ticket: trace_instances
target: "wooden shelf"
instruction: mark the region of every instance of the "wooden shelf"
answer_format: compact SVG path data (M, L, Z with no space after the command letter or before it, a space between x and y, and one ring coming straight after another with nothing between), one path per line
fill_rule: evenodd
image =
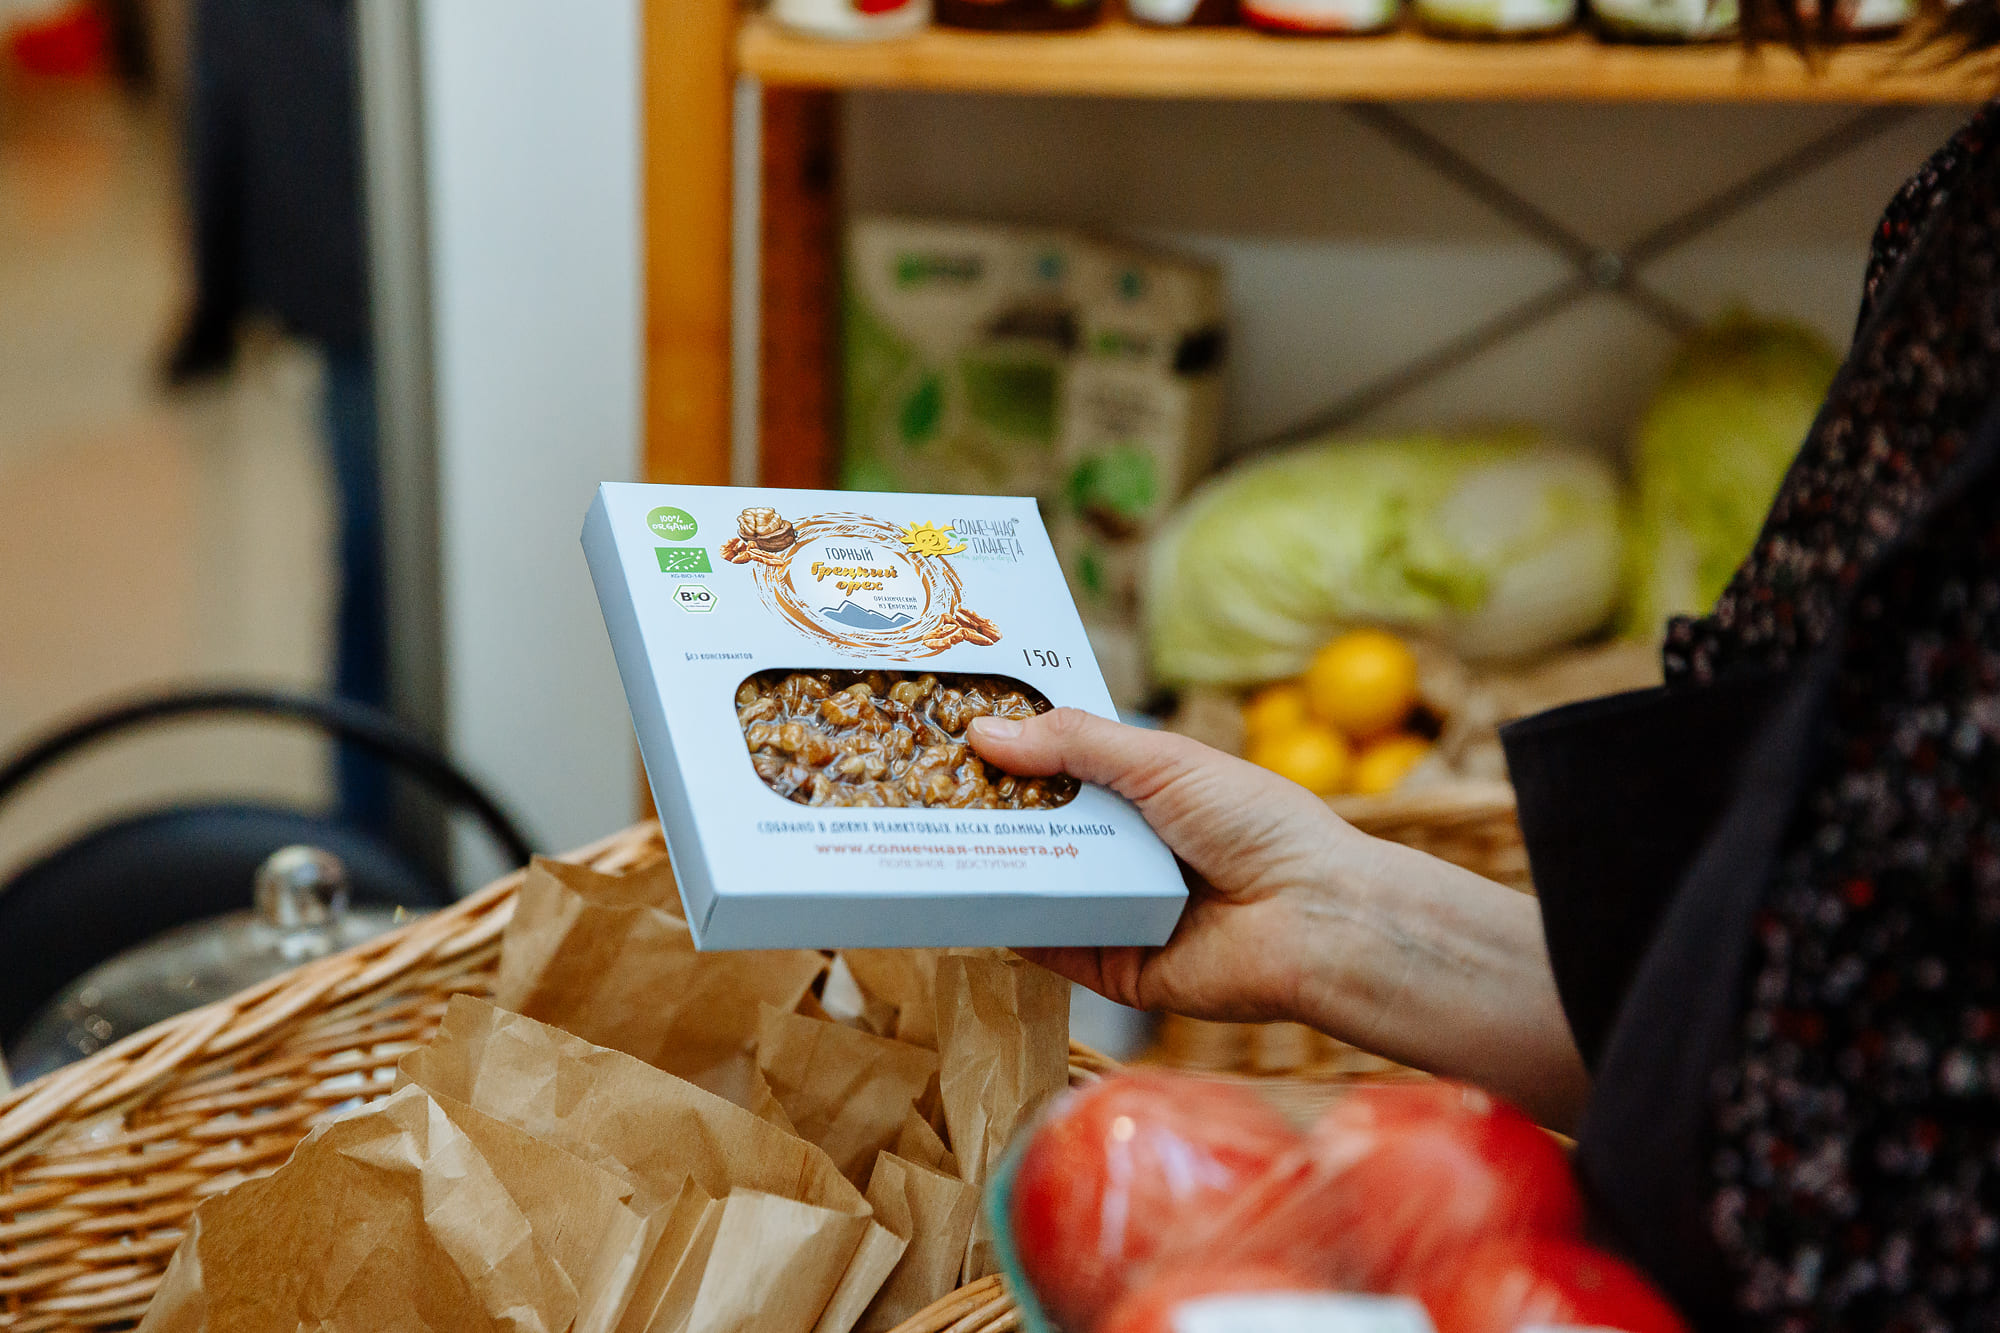
M739 70L775 86L1202 99L1602 101L1888 103L1977 103L1991 94L1991 68L1930 69L1893 43L1841 49L1814 71L1788 50L1771 47L1749 56L1734 46L1652 47L1603 44L1583 35L1524 42L1455 42L1406 33L1360 38L1277 37L1239 29L1160 32L1112 20L1084 32L1061 34L986 34L937 29L889 42L840 43L798 38L759 14L745 19L736 41Z

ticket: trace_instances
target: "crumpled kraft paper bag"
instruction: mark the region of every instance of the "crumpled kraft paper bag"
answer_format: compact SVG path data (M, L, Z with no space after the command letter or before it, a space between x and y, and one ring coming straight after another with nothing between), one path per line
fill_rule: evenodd
M936 1052L830 1021L798 1016L767 1005L762 1010L757 1049L758 1067L797 1133L826 1152L844 1175L858 1186L867 1180L878 1152L894 1145L907 1119L940 1069Z
M953 953L938 960L936 982L941 1095L950 1146L957 1157L961 1180L980 1192L1016 1132L1050 1099L1067 1087L1069 982L1015 956ZM968 1281L997 1271L992 1238L982 1211L975 1221L963 1273Z
M597 1045L625 1052L744 1106L756 1100L753 1046L762 1002L788 1011L797 1007L827 965L825 956L814 950L698 954L682 912L670 864L663 859L624 875L606 875L575 864L537 859L525 878L505 934L494 999L500 1006L567 1030Z
M871 993L859 983L843 956L836 954L831 961L818 995L819 1012L809 1016L822 1017L880 1036L893 1037L897 1036L898 1006ZM810 1012L802 1004L799 1012Z
M957 1159L925 1116L913 1108L906 1116L893 1149L894 1156L952 1177L959 1175Z
M936 973L941 950L843 950L838 957L867 1000L894 1011L893 1025L879 1017L875 1018L876 1030L905 1042L937 1049Z
M729 1260L734 1247L774 1247L793 1254L831 1244L844 1232L824 1226L809 1206L749 1191L734 1191L728 1201L712 1201L690 1180L666 1238L641 1276L619 1333L679 1333L683 1330L720 1328L751 1329L804 1327L805 1304L786 1288L764 1285L773 1281L767 1264L738 1269ZM815 1333L845 1333L852 1329L904 1252L905 1238L880 1225L871 1225L813 1328Z
M576 1320L580 1296L492 1166L439 1104L412 1087L379 1105L315 1130L275 1174L239 1186L200 1207L140 1327L148 1333L263 1333L276 1329L308 1328L336 1333L419 1327L439 1333L564 1333Z
M431 1099L480 1154L528 1220L534 1237L576 1287L578 1307L574 1333L611 1333L623 1315L639 1271L655 1245L666 1218L633 1206L637 1190L620 1177L456 1100L434 1095Z
M908 1248L859 1325L859 1333L876 1333L893 1328L957 1288L979 1201L979 1193L959 1179L886 1152L879 1155L866 1193L878 1220L893 1231L909 1236Z
M699 1278L708 1261L722 1213L719 1202L688 1179L674 1202L655 1216L662 1218L655 1247L640 1269L618 1333L645 1333L654 1327L664 1330L684 1328L699 1288ZM663 1308L669 1290L681 1291L684 1297L670 1309Z
M400 1076L434 1094L459 1100L620 1176L635 1188L635 1199L659 1206L680 1197L690 1183L711 1200L690 1230L690 1244L708 1244L713 1262L667 1262L655 1252L643 1268L630 1305L650 1312L638 1329L687 1329L689 1333L848 1333L900 1258L907 1240L874 1220L869 1203L821 1150L723 1099L628 1056L469 997L457 996L433 1042L403 1058ZM661 1321L685 1309L685 1325Z

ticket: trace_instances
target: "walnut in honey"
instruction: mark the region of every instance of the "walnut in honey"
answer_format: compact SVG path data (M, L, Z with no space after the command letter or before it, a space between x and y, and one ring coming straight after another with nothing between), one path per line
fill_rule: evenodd
M1019 777L1002 772L975 754L964 736L972 720L981 716L1024 718L1049 710L1048 700L1026 686L1003 677L866 671L776 671L753 675L738 688L736 706L754 769L769 787L796 803L815 806L1052 809L1068 804L1080 788L1070 777Z

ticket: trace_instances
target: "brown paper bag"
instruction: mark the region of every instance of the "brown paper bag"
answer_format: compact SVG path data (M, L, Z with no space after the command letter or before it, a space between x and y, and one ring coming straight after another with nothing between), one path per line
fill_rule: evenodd
M263 1333L271 1329L310 1328L336 1333L418 1327L448 1333L564 1333L578 1314L578 1291L535 1235L532 1223L466 1134L420 1089L406 1089L373 1108L327 1125L309 1136L280 1170L207 1201L198 1211L141 1326L150 1333Z
M752 1190L738 1190L707 1208L700 1227L682 1258L672 1264L658 1291L641 1293L652 1313L642 1328L666 1333L812 1333L859 1256L868 1235L881 1229L865 1214L847 1214ZM887 1272L875 1275L870 1293L877 1289Z
M822 1151L745 1110L646 1063L476 998L454 995L433 1042L403 1057L398 1076L437 1095L455 1098L627 1179L645 1195L660 1200L675 1196L689 1177L719 1201L739 1187L803 1200L814 1205L865 1214L865 1200Z
M893 1150L895 1155L915 1164L955 1177L960 1173L957 1160L925 1116L913 1108L906 1117Z
M904 1240L875 1222L868 1202L820 1149L710 1093L634 1059L469 997L454 997L433 1043L403 1058L400 1077L438 1095L455 1098L622 1177L636 1188L635 1199L663 1205L691 1183L713 1201L689 1234L712 1251L701 1264L650 1259L642 1272L659 1280L655 1289L636 1283L631 1305L653 1311L639 1327L712 1333L847 1333L902 1253ZM852 1308L847 1323L827 1323L826 1316ZM672 1322L676 1311L686 1311L684 1325Z
M762 1011L757 1048L758 1067L797 1133L823 1149L847 1178L859 1185L867 1178L877 1153L895 1143L905 1121L939 1070L937 1053L836 1023L787 1013L766 1004Z
M954 953L940 959L937 972L938 1035L941 1058L940 1089L950 1145L958 1160L961 1179L979 1192L1016 1132L1050 1099L1067 1087L1069 982L1018 957ZM989 1230L982 1211L976 1218L963 1274L969 1281L996 1271Z
M937 1040L936 971L943 952L932 950L884 950L845 950L838 956L868 1001L895 1010L894 1026L885 1033L899 1040L936 1049Z
M699 1275L707 1265L722 1216L722 1205L689 1179L677 1200L659 1215L664 1219L654 1250L641 1269L617 1333L644 1333L684 1328L699 1288ZM668 1309L667 1292L682 1289L686 1299Z
M879 1155L866 1193L879 1223L908 1237L906 1251L859 1325L860 1333L875 1333L892 1328L956 1289L979 1202L978 1193L959 1179L885 1152Z
M527 1219L535 1239L576 1287L578 1306L574 1333L610 1333L622 1317L643 1262L649 1257L667 1218L653 1216L632 1207L636 1189L622 1178L453 1099L433 1095L432 1100L479 1153Z
M797 1135L798 1131L770 1086L761 1070L752 1070L750 1094L743 1106L759 1118L789 1134Z
M750 1191L736 1191L728 1200L700 1206L685 1240L663 1243L637 1286L646 1299L632 1302L618 1333L683 1333L688 1330L802 1329L808 1306L800 1291L817 1289L814 1275L836 1248L832 1244L846 1225L830 1225L811 1207ZM849 1333L899 1259L907 1242L884 1227L870 1223L820 1315L813 1333ZM731 1258L736 1249L746 1245L770 1259L745 1266ZM691 1201L705 1198L691 1181L688 1188ZM798 1284L785 1287L771 1285L774 1281Z
M877 1218L871 1225L833 1296L818 1321L813 1333L851 1333L855 1328L905 1254L910 1238L908 1233Z
M573 864L537 859L526 877L505 936L494 998L502 1007L557 1026L600 1046L625 1052L744 1106L753 1100L754 1041L761 1002L789 1011L799 1004L827 964L817 950L699 954L683 917L670 867L664 859L630 875L607 875Z
M843 956L836 954L830 962L818 999L821 1011L820 1016L884 1037L896 1037L899 1010L897 1005L862 988Z

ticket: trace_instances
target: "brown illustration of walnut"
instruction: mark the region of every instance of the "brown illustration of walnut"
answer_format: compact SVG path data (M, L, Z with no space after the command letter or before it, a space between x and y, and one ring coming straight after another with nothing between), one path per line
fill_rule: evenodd
M967 627L997 641L1001 636L997 623L962 606L954 612L954 618Z
M992 646L998 643L1002 636L995 622L962 607L954 612L952 621L959 639L980 646Z
M916 676L878 671L772 671L753 675L738 688L735 703L756 774L772 789L798 804L840 807L927 807L1003 809L1054 809L1069 803L1081 787L1068 777L1014 777L984 762L963 739L966 728L977 716L1027 717L1049 710L1049 701L1015 681L1000 677L928 673Z
M771 508L746 508L739 516L738 531L745 541L766 552L783 552L798 543L795 527Z

